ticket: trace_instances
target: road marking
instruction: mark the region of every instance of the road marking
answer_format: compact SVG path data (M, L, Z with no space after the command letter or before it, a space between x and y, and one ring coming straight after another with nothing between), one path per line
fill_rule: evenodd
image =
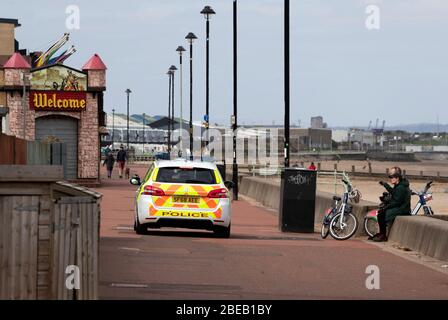
M123 283L113 283L109 286L113 287L124 288L146 288L149 286L145 284L141 284Z
M133 227L126 227L118 226L113 229L117 230L133 230Z
M119 247L118 249L120 250L133 251L138 252L142 251L141 249L137 248L120 247Z

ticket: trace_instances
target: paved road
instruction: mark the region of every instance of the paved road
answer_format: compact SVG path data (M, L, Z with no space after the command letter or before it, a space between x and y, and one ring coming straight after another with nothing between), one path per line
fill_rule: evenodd
M321 240L318 235L288 234L280 233L277 229L277 218L274 213L245 201L233 202L232 239L217 239L210 232L169 229L153 231L143 236L137 236L132 229L134 187L124 180L105 181L104 186L98 189L103 195L100 255L100 298L107 299L346 299L392 299L448 299L448 276L444 274L385 251L381 247L359 240L338 242L331 239ZM377 265L380 270L380 290L367 290L365 284L367 275L365 271L368 265Z

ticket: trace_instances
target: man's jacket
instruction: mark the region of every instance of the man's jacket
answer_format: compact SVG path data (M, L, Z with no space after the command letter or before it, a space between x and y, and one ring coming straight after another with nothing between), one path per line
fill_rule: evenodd
M119 152L118 150L117 157L117 161L125 161L127 160L127 156L126 151L122 150L120 150Z

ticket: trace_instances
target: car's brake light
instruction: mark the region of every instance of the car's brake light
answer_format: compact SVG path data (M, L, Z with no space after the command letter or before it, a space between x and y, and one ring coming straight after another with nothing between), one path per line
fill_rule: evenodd
M219 188L221 189L216 189L209 192L207 197L210 198L226 198L230 197L228 195L227 189L223 188Z
M163 196L165 195L164 191L160 188L149 185L144 187L143 195L161 196Z

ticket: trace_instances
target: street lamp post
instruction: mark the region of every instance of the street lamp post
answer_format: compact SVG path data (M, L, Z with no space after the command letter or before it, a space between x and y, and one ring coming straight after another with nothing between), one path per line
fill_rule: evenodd
M180 61L180 150L179 154L181 157L183 150L183 100L183 52L187 51L181 46L177 46L179 47L175 50L179 53Z
M112 109L112 149L114 149L114 123L115 113L115 109Z
M284 164L285 168L288 168L290 163L290 148L289 144L290 136L290 55L289 57L290 49L290 0L284 0L284 59L285 63L284 70L284 91L285 108L284 123Z
M178 69L173 65L171 65L170 70L172 73L171 75L172 79L171 84L172 88L171 99L171 132L173 135L174 131L174 124L175 118L174 114L175 98L175 71Z
M190 150L190 159L193 160L193 125L192 121L193 115L193 43L196 38L197 40L197 38L194 33L190 32L191 33L188 33L186 37L185 37L189 43L190 47L190 109L189 128Z
M132 93L133 92L129 89L128 88L125 92L127 95L127 149L129 153L129 103L130 93Z
M216 12L209 6L205 6L200 13L203 14L206 20L206 115L204 121L205 119L206 139L206 144L208 141L208 132L210 119L209 116L209 49L210 27L210 22L212 15L216 14Z
M172 152L171 151L171 87L172 75L173 73L170 69L167 73L167 74L169 77L169 91L168 110L168 126L167 124L168 133L167 137L168 153Z
M144 155L145 139L145 119L146 115L147 114L143 113L143 142L142 140L143 144L143 149L142 147L143 155Z
M236 149L237 149L237 139L236 135L237 127L237 0L234 0L233 3L233 62L233 89L234 93L233 100L233 117L232 121L233 137L233 181L234 185L233 192L235 200L238 200L238 169Z

